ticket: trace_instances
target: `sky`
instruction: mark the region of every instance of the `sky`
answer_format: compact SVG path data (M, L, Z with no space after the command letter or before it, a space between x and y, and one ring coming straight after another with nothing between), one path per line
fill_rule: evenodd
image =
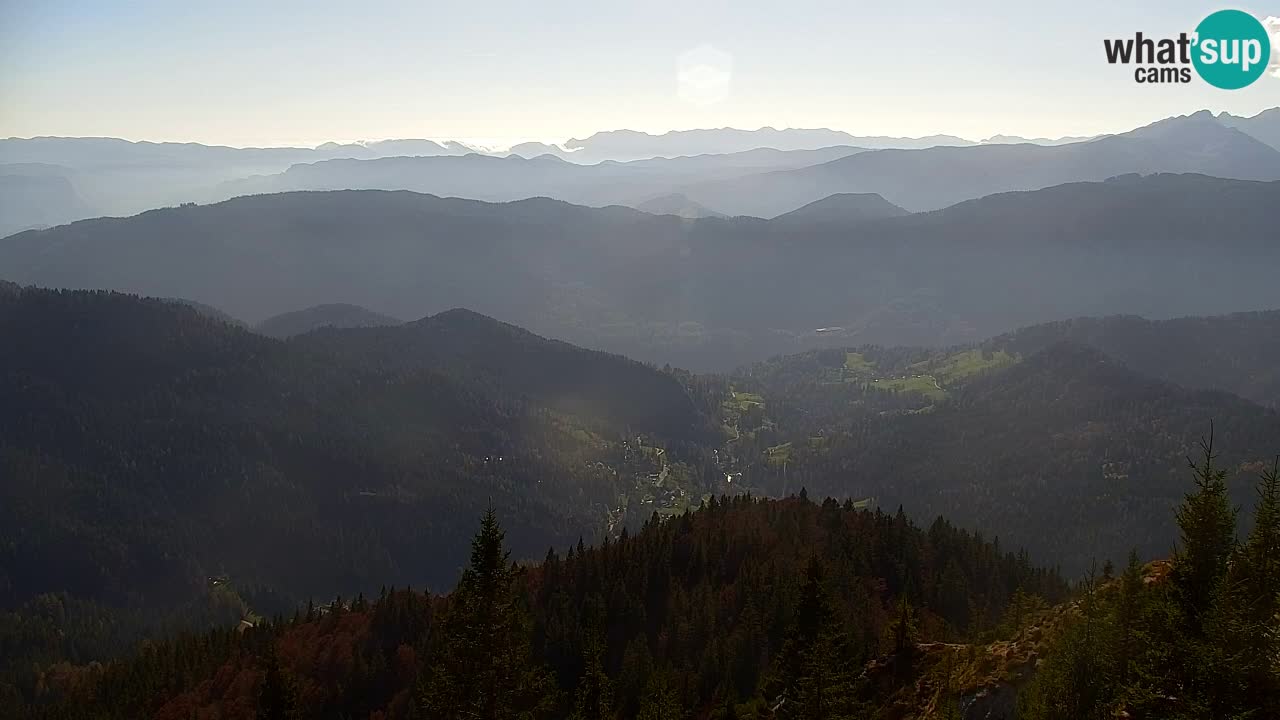
M1248 116L1280 104L1280 77L1264 77L1243 90L1224 92L1196 79L1189 85L1138 85L1130 69L1106 64L1102 40L1144 34L1164 37L1191 30L1210 12L1234 6L1261 17L1280 16L1280 0L1251 0L1237 5L1171 0L1159 4L1085 0L1062 4L973 0L966 2L754 2L561 2L258 0L213 2L0 0L0 136L102 136L243 146L300 145L391 138L456 139L498 147L526 140L560 141L618 127L654 132L705 127L827 127L861 135L917 136L944 132L976 140L998 133L1037 137L1119 132L1165 117L1206 109Z

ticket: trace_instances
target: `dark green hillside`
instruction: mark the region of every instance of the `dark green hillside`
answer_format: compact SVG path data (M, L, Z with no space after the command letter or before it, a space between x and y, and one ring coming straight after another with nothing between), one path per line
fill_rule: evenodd
M1090 345L1144 374L1188 387L1221 389L1268 406L1280 406L1280 310L1154 321L1132 316L1076 319L1029 327L985 342L982 347L1029 356L1057 342L1068 341Z
M934 370L920 364L933 355L925 351L875 351L857 353L860 363L888 369L889 380L851 377L846 353L830 351L803 356L791 372L785 359L738 383L763 398L764 412L746 418L735 451L746 484L775 493L806 486L813 492L871 499L883 508L903 504L924 518L939 514L1059 562L1073 575L1088 567L1092 559L1119 559L1134 545L1146 558L1166 555L1176 538L1168 510L1179 500L1186 455L1212 422L1230 455L1224 457L1235 503L1249 505L1252 473L1269 457L1280 431L1277 413L1225 392L1187 389L1144 376L1092 348L1059 343L1017 363L986 355L990 367L950 382L938 369L958 366L933 359ZM939 373L943 390L937 391L930 372ZM905 377L901 368L920 367Z
M193 309L202 316L239 327L248 327L244 322L217 308L206 304L180 298L163 298L167 301L187 306Z
M7 480L0 485L0 602L8 607L42 592L67 592L112 603L165 603L203 592L208 576L229 576L238 587L264 587L294 597L373 587L382 582L448 587L456 577L466 537L455 524L488 504L511 515L511 540L522 555L599 532L645 466L623 462L623 437L697 439L708 427L677 381L631 361L554 343L471 313L454 312L406 328L408 345L387 334L365 352L344 346L347 331L328 331L293 345L262 337L204 317L187 306L114 294L28 290L0 301L0 470ZM379 359L380 347L406 351L393 365ZM413 355L413 344L421 340L438 352Z
M614 434L649 433L671 440L714 442L719 438L682 386L671 377L623 357L583 349L558 341L549 341L520 328L462 309L453 309L400 327L324 330L294 339L292 346L334 354L346 363L378 367L388 372L406 372L426 366L484 388L496 398L524 395L544 406L576 417L600 420Z

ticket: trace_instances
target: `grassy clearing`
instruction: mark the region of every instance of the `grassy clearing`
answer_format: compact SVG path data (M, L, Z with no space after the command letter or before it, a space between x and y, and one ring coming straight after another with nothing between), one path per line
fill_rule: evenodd
M1014 357L1002 350L986 355L979 348L952 354L943 358L929 360L911 365L908 369L914 373L931 374L942 384L947 384L989 369L1010 365L1017 361Z
M866 359L862 353L854 352L847 352L844 367L847 374L859 377L868 377L874 375L876 368L874 363Z
M660 517L665 518L675 517L683 514L687 511L691 509L692 505L686 500L682 498L674 504L666 507L657 507L656 511Z
M740 412L744 412L749 410L753 407L764 407L764 398L757 394L744 392L732 391L730 400L726 401L727 404Z
M792 443L788 442L779 445L767 448L765 452L766 456L766 463L772 466L780 466L790 462L792 455Z
M907 393L917 393L934 400L941 400L946 398L946 392L938 387L934 377L930 375L920 375L911 377L884 379L873 381L872 386L884 390L889 390Z
M602 446L607 444L605 440L600 436L588 430L578 427L568 427L566 431L570 437L579 442L597 446Z

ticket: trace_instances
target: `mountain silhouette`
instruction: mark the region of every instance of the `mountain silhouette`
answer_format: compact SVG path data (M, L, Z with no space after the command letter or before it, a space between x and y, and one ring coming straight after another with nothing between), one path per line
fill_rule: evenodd
M1049 147L1034 145L986 145L975 147L938 147L922 150L885 150L858 154L812 167L713 181L679 189L692 200L727 213L772 217L830 195L847 192L873 192L910 211L930 210L990 194L1015 190L1029 190L1068 182L1100 180L1127 173L1197 173L1230 178L1262 180L1280 179L1280 152L1248 135L1220 123L1204 111L1193 115L1168 119L1126 133L1083 142Z

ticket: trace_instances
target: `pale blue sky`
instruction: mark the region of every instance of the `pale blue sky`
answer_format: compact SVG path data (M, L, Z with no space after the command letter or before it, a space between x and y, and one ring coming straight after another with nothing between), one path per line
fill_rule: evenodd
M1190 85L1142 86L1134 83L1131 70L1106 65L1102 38L1190 31L1206 14L1230 5L1182 0L1154 4L1088 0L1050 5L1030 2L749 2L397 2L387 0L286 2L226 0L215 2L0 0L0 136L92 135L244 145L304 144L395 137L460 138L504 145L525 139L561 140L621 126L653 132L700 127L830 127L858 134L913 135L951 133L977 139L999 132L1032 136L1111 132L1203 108L1249 114L1280 104L1280 78L1265 77L1243 91L1218 91L1197 80ZM1252 0L1236 6L1261 16L1280 15L1280 0ZM680 76L680 68L709 57L714 68Z

